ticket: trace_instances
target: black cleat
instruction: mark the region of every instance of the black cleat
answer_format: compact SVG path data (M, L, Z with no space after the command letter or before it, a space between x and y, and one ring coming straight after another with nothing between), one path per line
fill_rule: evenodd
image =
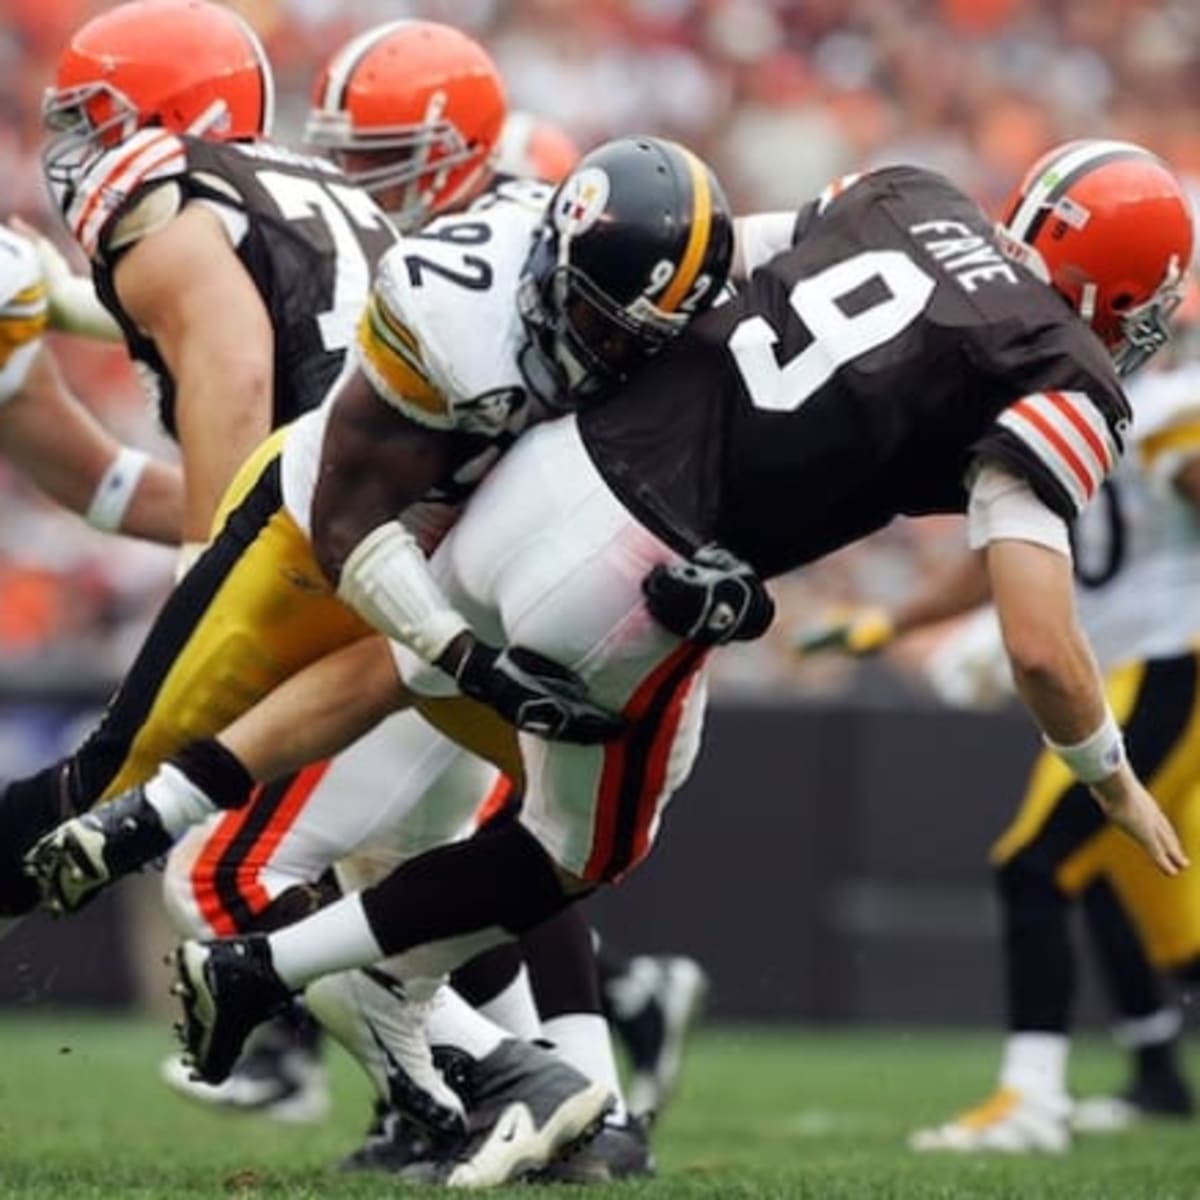
M174 840L163 827L158 812L147 801L140 785L82 815L68 820L40 839L24 857L25 872L37 883L44 907L57 915L78 911L119 878L141 868L170 849Z
M419 1129L383 1100L377 1100L373 1119L362 1145L337 1163L337 1170L344 1172L376 1171L411 1176L416 1168L427 1168L430 1176L435 1175L437 1155L434 1141L427 1132Z
M290 991L274 972L267 939L263 934L208 941L185 941L174 954L178 979L172 989L182 1002L184 1019L178 1028L186 1062L200 1079L214 1085L228 1078L251 1032L262 1022L286 1008L293 998Z
M453 1163L447 1163L442 1175L449 1187L476 1188L494 1186L532 1175L593 1134L612 1105L612 1096L604 1086L593 1082L552 1053L530 1043L507 1038L487 1058L472 1063L468 1088L468 1139Z
M553 1162L536 1177L538 1181L581 1184L597 1184L632 1178L647 1178L655 1176L656 1168L645 1124L636 1118L628 1117L624 1123L605 1122L595 1136Z
M685 1039L703 1007L708 987L707 975L695 961L685 956L641 956L633 958L625 972L604 982L605 1011L614 1030L627 1051L632 1069L627 1089L629 1111L638 1117L651 1123L667 1104L676 1086L681 1072Z

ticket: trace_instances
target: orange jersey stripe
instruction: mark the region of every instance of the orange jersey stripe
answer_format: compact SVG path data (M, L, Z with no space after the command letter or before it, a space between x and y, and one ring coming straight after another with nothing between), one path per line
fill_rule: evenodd
M1056 450L1083 487L1085 495L1089 500L1098 485L1075 452L1065 440L1044 417L1024 401L1015 406L1014 411L1036 428Z

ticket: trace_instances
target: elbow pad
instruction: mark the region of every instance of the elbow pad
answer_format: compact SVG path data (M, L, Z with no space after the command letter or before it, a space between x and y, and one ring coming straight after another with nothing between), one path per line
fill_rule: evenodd
M428 560L410 533L399 521L391 521L375 529L356 546L343 565L337 596L383 633L408 646L427 662L435 662L454 638L469 628L465 620L449 603L429 571Z

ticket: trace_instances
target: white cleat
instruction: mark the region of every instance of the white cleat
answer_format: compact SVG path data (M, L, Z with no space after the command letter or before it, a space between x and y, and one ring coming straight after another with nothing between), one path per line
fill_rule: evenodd
M1069 1099L1036 1099L1009 1087L1002 1086L983 1103L943 1125L916 1131L909 1138L909 1148L919 1152L971 1153L992 1151L1014 1153L1063 1153L1070 1148L1071 1136L1069 1124L1071 1105Z

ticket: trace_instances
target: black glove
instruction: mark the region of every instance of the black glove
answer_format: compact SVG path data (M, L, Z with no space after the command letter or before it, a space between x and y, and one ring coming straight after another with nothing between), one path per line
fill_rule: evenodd
M703 646L713 646L736 640L752 640L764 634L774 618L775 606L764 585L749 565L715 543L710 543L697 550L689 560L673 564L661 564L653 568L643 580L642 587L650 612L661 625L678 636Z
M516 728L552 740L586 744L602 743L620 737L627 727L625 718L591 701L584 681L571 670L525 647L511 646L499 650L470 636L464 651L455 645L437 663L455 677L462 693L490 707Z

